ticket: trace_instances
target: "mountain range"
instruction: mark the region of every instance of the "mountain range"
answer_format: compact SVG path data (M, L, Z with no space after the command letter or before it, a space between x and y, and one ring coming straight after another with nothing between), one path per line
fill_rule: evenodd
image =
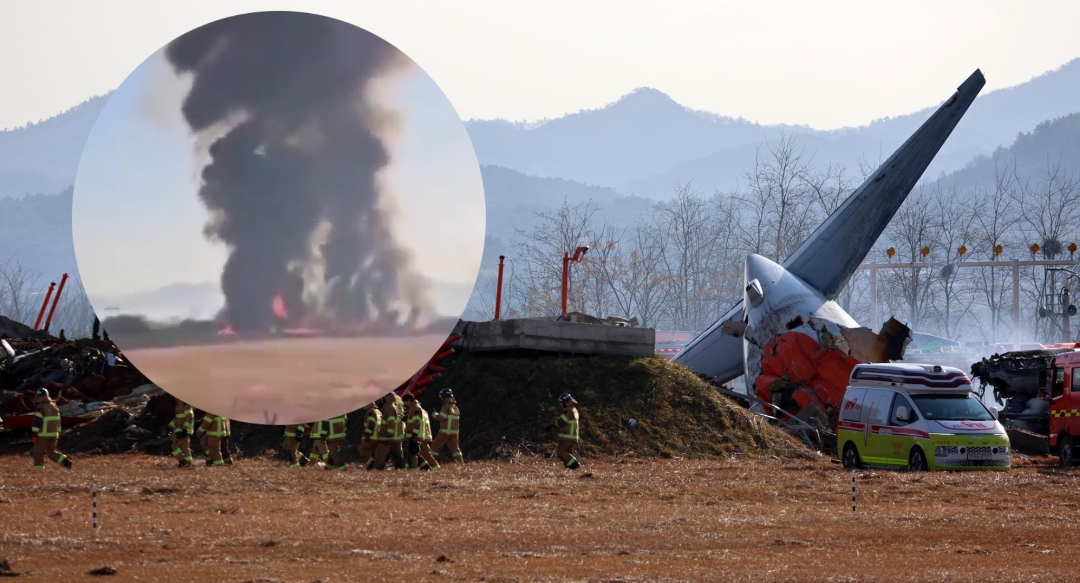
M842 163L855 170L860 159L873 163L888 156L939 104L930 104L917 112L873 121L865 126L825 131L794 125L762 125L740 118L690 110L655 88L639 88L605 107L532 123L514 123L503 120L471 120L465 123L481 166L487 204L487 233L483 269L492 270L500 254L512 255L515 236L541 223L537 213L555 208L564 201L574 204L591 200L599 205L596 219L629 226L656 201L670 197L674 185L691 181L702 189L732 190L751 166L758 147L784 133L795 138L815 164ZM71 189L83 145L108 95L94 97L50 119L0 133L0 264L12 257L53 279L63 272L77 273L70 233ZM994 162L1006 157L1026 171L1036 172L1052 158L1075 170L1080 166L1080 58L1017 86L985 93L976 100L924 177L928 180L945 178L961 185L984 184L993 176ZM173 289L133 290L137 297L122 298L126 304L168 304L176 294L215 294L214 285L206 282L180 283ZM941 89L942 98L949 96L952 85ZM838 99L861 99L857 94Z

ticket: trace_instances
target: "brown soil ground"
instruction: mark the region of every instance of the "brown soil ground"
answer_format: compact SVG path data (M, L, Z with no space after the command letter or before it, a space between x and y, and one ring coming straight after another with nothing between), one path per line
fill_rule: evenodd
M392 390L416 373L446 339L445 334L412 337L376 338L297 338L169 348L135 349L123 353L138 369L161 388L200 409L211 411L237 421L284 424L309 422L356 410Z
M457 581L980 581L1076 581L1076 558L1065 534L1080 527L1080 473L1018 461L1013 471L1001 473L928 473L858 471L858 520L851 519L851 474L830 461L783 461L767 458L696 461L676 459L586 460L584 469L568 473L550 459L522 456L511 462L478 462L431 472L329 472L315 468L287 469L278 461L248 458L231 467L176 469L168 458L137 455L82 457L72 473L53 466L34 473L26 456L0 457L0 555L23 580L76 581L92 578L86 573L109 565L116 581L325 581L406 580ZM96 539L90 529L90 489L93 482L103 489L99 505L101 531Z

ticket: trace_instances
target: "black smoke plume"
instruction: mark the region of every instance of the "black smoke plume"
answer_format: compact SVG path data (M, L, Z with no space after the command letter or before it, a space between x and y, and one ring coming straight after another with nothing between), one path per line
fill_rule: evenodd
M225 242L231 249L221 279L228 321L238 331L264 331L276 324L271 302L280 293L286 300L290 321L296 321L296 310L311 313L317 309L342 321L365 322L397 317L391 303L402 295L403 253L393 242L386 214L380 207L376 174L391 161L384 140L389 114L371 106L367 91L370 81L412 64L390 44L364 30L327 17L297 12L262 12L231 17L202 26L176 39L165 48L166 58L177 73L191 73L192 86L181 109L193 133L207 135L227 129L209 148L210 160L203 170L199 195L214 217L204 231L208 237ZM317 300L304 299L296 279L303 270L307 287L322 290ZM330 223L329 234L313 248L313 236L322 223ZM324 269L318 282L302 267L320 263Z

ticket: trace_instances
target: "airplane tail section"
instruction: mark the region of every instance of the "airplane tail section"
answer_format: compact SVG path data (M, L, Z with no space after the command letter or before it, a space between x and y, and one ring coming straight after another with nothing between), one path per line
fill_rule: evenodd
M938 110L905 142L835 211L817 229L783 264L785 268L830 299L834 299L866 256L986 83L981 71L976 70ZM742 301L689 343L673 360L721 383L743 375L743 355L740 323L744 316Z
M869 252L985 84L985 78L977 69L941 107L832 214L783 264L786 268L831 299L835 298Z

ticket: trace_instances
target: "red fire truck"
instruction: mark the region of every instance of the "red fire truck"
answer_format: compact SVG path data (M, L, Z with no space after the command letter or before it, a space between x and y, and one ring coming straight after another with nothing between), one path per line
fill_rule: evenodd
M1077 448L1080 444L1080 343L1064 346L1058 345L1039 350L1016 351L993 355L972 365L972 376L979 379L982 387L992 386L994 399L1004 407L997 416L1008 430L1013 446L1057 455L1063 467L1075 465L1077 458Z

